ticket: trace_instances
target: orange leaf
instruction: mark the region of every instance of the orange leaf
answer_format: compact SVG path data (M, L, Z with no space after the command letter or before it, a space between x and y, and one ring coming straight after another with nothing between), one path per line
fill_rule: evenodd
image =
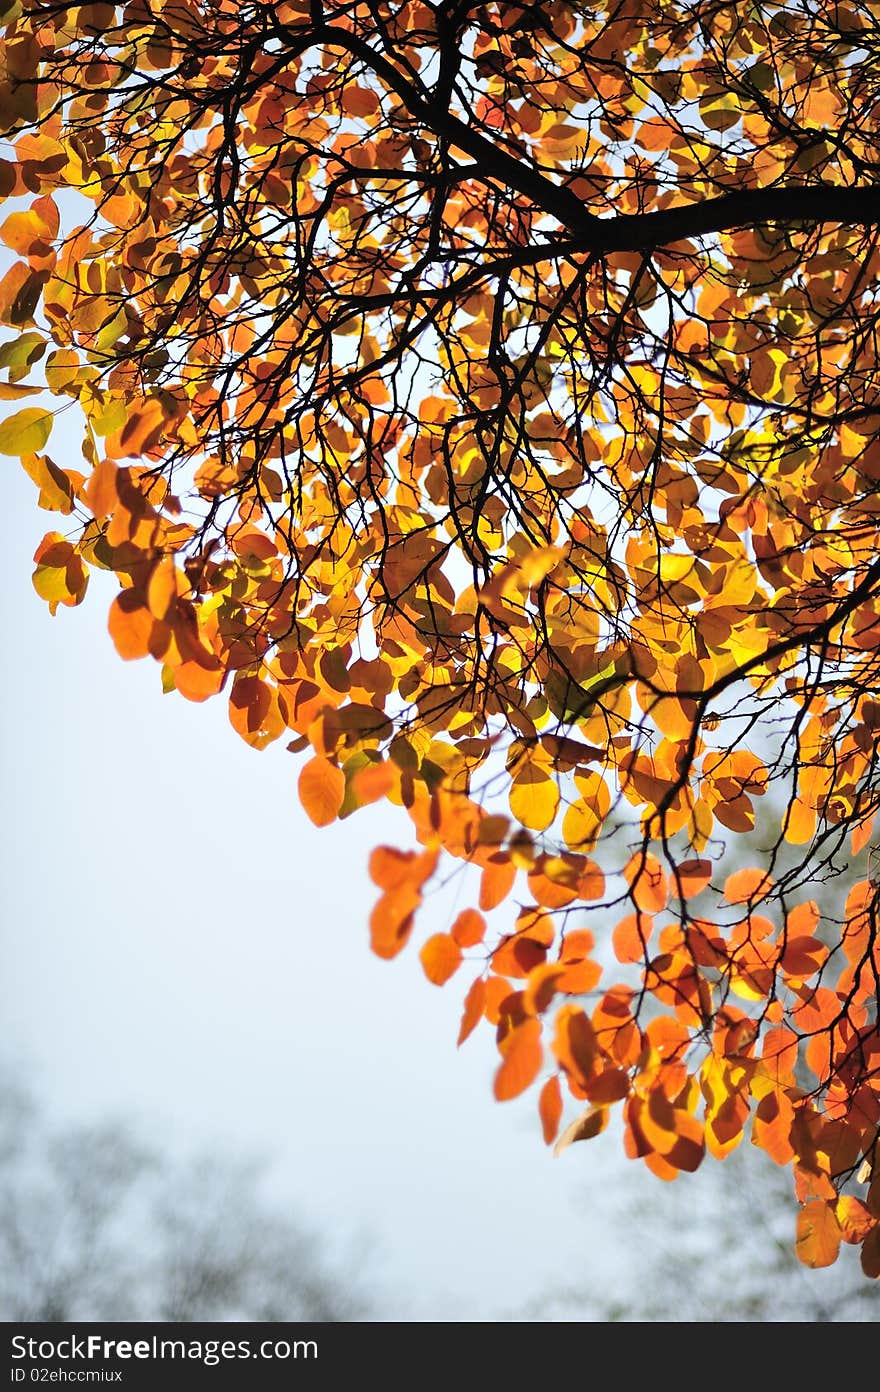
M563 1110L563 1106L558 1076L554 1075L544 1084L539 1097L539 1112L545 1144L550 1145L556 1138Z
M623 869L623 874L630 886L631 897L637 908L649 913L661 912L665 907L668 897L668 883L666 873L657 858L651 853L636 853Z
M803 798L799 797L792 802L787 817L785 828L785 840L791 844L802 845L810 841L815 833L817 822L816 812Z
M593 933L588 929L579 929L566 932L564 940L560 947L560 959L565 962L579 962L592 951L595 945L595 939Z
M196 702L205 700L218 693L222 686L225 672L219 660L202 662L194 660L188 660L177 665L174 669L174 681L176 689L187 699Z
M559 991L573 995L581 995L593 990L601 978L602 968L599 963L588 959L577 962L562 964L564 969L560 971L556 984Z
M842 1234L833 1206L827 1201L818 1198L808 1200L798 1213L797 1220L796 1253L802 1263L813 1268L829 1267L837 1260Z
M857 824L852 832L851 841L852 856L858 856L872 838L875 817L871 816Z
M499 1045L503 1060L496 1074L494 1085L494 1095L498 1101L510 1100L521 1094L534 1080L541 1068L543 1052L540 1040L541 1034L540 1021L529 1018L508 1032Z
M556 992L559 977L565 975L568 969L565 965L557 962L540 964L530 971L526 986L523 992L523 1007L530 1014L537 1015L543 1013L551 1002Z
M774 1079L782 1081L786 1079L792 1074L797 1061L798 1051L798 1036L783 1026L778 1026L767 1031L763 1038L762 1055L766 1069Z
M673 885L676 891L685 899L693 898L698 894L710 883L713 867L710 861L702 859L693 859L679 864L676 873L673 877Z
M83 476L73 471L67 471L60 468L47 456L33 453L24 455L21 461L24 469L41 490L37 505L43 509L68 514L73 510L76 495L83 481Z
M542 906L550 908L557 908L567 906L578 896L577 884L568 884L551 879L537 869L529 874L528 881L529 890L537 903Z
M479 898L479 907L487 912L498 906L505 899L512 888L516 878L517 871L515 866L508 857L491 857L482 870Z
M15 327L22 327L33 322L33 314L39 299L46 277L44 272L34 272L25 262L17 261L9 269L0 281L0 322Z
M321 756L316 756L303 766L298 779L298 792L303 807L312 822L319 827L328 825L335 820L343 803L345 794L345 779L343 771Z
M353 788L359 807L372 804L388 794L393 788L399 785L400 777L399 772L389 761L381 761L377 763L372 763L358 770L353 779Z
M647 949L653 926L653 916L640 912L623 918L615 927L612 934L612 945L619 962L624 963L634 963L645 960Z
M534 968L540 965L546 960L547 950L545 944L526 934L515 934L505 939L492 954L492 967L501 976L522 977L527 976Z
M625 1068L637 1062L642 1046L642 1036L631 1012L632 991L625 987L612 987L604 995L593 1011L592 1024L601 1048Z
M766 872L754 867L747 867L730 875L725 882L724 895L730 905L743 903L756 904L766 897L775 882Z
M783 1093L770 1092L760 1100L756 1109L753 1127L753 1142L761 1148L779 1165L789 1164L794 1157L795 1152L791 1140L794 1113L792 1104Z
M34 243L45 242L49 235L49 230L41 218L32 211L23 211L10 214L0 226L0 240L9 248L20 255L27 255Z
M585 901L593 901L601 898L605 889L605 879L603 871L594 862L587 860L580 877L578 884L578 897Z
M454 974L462 960L461 947L450 934L438 933L430 937L423 946L419 954L422 965L428 980L438 986L442 985Z
M108 624L110 635L120 656L127 660L145 657L150 651L150 640L153 628L153 618L134 590L124 590L113 602L109 611Z
M478 101L475 110L478 119L494 130L500 130L504 124L504 109L490 97L481 96Z
M486 997L486 984L482 977L478 977L473 982L465 998L464 1006L457 1043L459 1047L470 1035L483 1014Z
M370 919L371 946L376 955L387 960L396 956L406 944L412 930L415 911L421 902L421 894L407 883L382 895L373 910Z
M475 946L484 940L487 925L483 915L471 908L462 911L456 919L451 929L451 934L457 944L462 948Z
M690 1044L690 1031L678 1021L668 1016L659 1016L649 1023L645 1032L652 1047L662 1059L674 1059L685 1054Z
M877 1223L861 1200L851 1195L841 1195L836 1202L836 1214L843 1240L851 1245L863 1242L870 1232L876 1227Z
M509 981L496 975L491 975L485 980L484 1001L483 1009L486 1017L490 1022L497 1025L501 1016L503 1007L512 994L512 989Z
M630 1091L630 1080L626 1071L615 1066L611 1065L606 1067L588 1082L585 1090L592 1103L605 1106L622 1099L627 1096Z
M417 858L417 852L411 851L404 852L392 847L383 846L377 848L371 853L369 861L369 874L374 883L384 890L391 890L402 884L411 877L414 864Z
M363 87L356 85L348 85L343 88L342 97L343 108L347 115L362 118L373 117L379 109L379 98L375 91L368 87Z
M593 1073L599 1050L593 1026L583 1010L576 1006L567 1005L560 1010L556 1018L555 1034L552 1049L560 1065L580 1091L578 1095L585 1095L585 1090Z

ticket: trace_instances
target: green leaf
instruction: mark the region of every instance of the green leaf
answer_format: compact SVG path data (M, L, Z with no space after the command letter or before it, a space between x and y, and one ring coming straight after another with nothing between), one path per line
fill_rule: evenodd
M588 715L601 696L626 682L629 675L629 665L626 660L614 659L594 675L579 684L562 673L551 672L544 684L554 713L569 721L582 719Z
M724 132L730 129L740 121L742 113L736 95L727 91L705 97L698 102L700 116L705 125L713 131Z
M28 331L0 346L0 368L11 368L11 381L17 381L35 361L42 357L46 347L46 341L42 335L32 331Z

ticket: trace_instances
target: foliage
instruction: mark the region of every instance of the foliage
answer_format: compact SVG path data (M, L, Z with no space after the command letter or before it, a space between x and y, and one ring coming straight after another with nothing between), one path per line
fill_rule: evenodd
M872 869L878 747L880 389L876 317L880 31L869 1L596 0L595 5L254 0L133 0L123 5L16 0L5 8L2 189L11 203L0 237L16 258L0 284L9 416L0 430L0 450L19 456L60 525L38 547L35 587L52 608L79 604L94 566L119 577L108 626L121 656L161 661L164 687L197 702L225 690L233 727L256 749L282 738L302 754L301 802L319 826L385 798L409 811L419 849L377 848L369 869L381 895L369 924L374 951L391 958L409 941L423 896L457 863L478 901L420 949L431 982L477 969L465 999L462 1039L484 1018L498 1031L497 1098L514 1098L546 1072L539 1109L547 1141L557 1138L567 1094L587 1108L562 1131L562 1143L596 1134L619 1105L628 1149L665 1179L733 1150L745 1133L796 1176L799 1253L809 1265L833 1263L842 1239L862 1246L865 1273L880 1273L880 1169L868 1188L880 1117L877 891ZM756 804L772 786L783 806L755 864L728 872L724 850L754 826ZM44 450L65 399L84 414L83 469L56 462ZM856 885L823 914L814 891L860 856ZM19 404L41 386L40 371L54 402Z
M880 1287L864 1280L856 1248L842 1246L837 1263L814 1271L798 1261L790 1239L795 1204L786 1172L753 1147L742 1147L721 1162L709 1158L687 1185L668 1189L664 1203L657 1204L657 1181L651 1175L631 1169L608 1197L608 1209L621 1250L629 1259L620 1278L599 1283L587 1271L570 1273L565 1283L544 1293L521 1311L519 1318L557 1322L737 1322L810 1323L875 1321Z
M29 1093L3 1079L0 1083L0 1111L5 1139L0 1158L0 1317L8 1321L70 1322L75 1320L252 1321L306 1320L333 1321L363 1318L366 1307L355 1275L334 1271L321 1250L318 1236L267 1198L256 1166L214 1153L185 1161L162 1155L125 1121L57 1127L49 1124Z

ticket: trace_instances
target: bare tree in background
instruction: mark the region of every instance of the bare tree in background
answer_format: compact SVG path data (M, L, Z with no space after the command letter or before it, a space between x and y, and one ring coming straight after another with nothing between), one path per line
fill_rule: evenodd
M137 1320L182 1321L342 1321L367 1317L367 1303L351 1270L334 1268L321 1253L322 1237L264 1195L260 1166L214 1155L183 1163L162 1155L124 1121L52 1129L26 1090L1 1079L0 1096L0 1318L8 1321Z
M656 1322L867 1322L880 1319L880 1287L866 1281L859 1267L858 1249L844 1246L835 1266L812 1271L798 1261L793 1250L796 1207L789 1174L745 1142L721 1164L708 1158L698 1174L681 1178L665 1188L663 1205L656 1201L660 1181L644 1173L632 1176L643 1183L620 1181L615 1206L616 1229L631 1260L632 1274L615 1293L599 1293L590 1285L577 1283L549 1292L522 1313L533 1320Z

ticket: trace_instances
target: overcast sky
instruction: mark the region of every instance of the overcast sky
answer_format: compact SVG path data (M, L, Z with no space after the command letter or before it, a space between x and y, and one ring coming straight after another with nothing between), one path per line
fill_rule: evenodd
M455 1046L464 982L438 990L424 979L413 948L390 964L375 959L368 947L367 918L376 893L365 872L368 851L381 840L409 844L408 822L372 808L334 828L316 831L298 806L295 788L298 760L277 744L258 755L228 726L223 698L200 706L161 693L158 664L121 662L105 630L111 588L95 584L81 607L52 616L31 587L32 553L44 532L66 521L36 508L34 487L14 459L3 459L2 618L5 649L1 748L7 797L2 853L5 1050L35 1078L44 1101L61 1115L85 1119L111 1111L145 1122L155 1143L177 1149L199 1144L273 1157L278 1199L319 1224L333 1245L363 1233L373 1239L380 1306L384 1318L486 1319L508 1313L557 1285L605 1283L621 1257L602 1215L607 1186L619 1171L618 1142L605 1135L554 1160L541 1142L533 1096L499 1106L490 1095L496 1056L490 1031L477 1032L459 1052Z

